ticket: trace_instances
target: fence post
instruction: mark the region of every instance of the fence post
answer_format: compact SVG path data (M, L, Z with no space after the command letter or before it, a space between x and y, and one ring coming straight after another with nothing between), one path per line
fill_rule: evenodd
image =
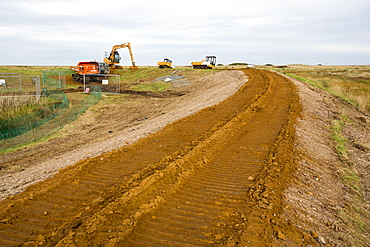
M36 100L39 101L41 96L41 91L40 80L40 76L37 76L36 79Z

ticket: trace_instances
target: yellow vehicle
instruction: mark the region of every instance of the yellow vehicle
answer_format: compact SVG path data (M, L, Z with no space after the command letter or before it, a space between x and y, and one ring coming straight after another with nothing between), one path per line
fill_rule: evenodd
M201 61L202 62L194 62L190 63L192 64L194 69L211 69L215 68L216 64L216 56L206 56L206 59Z
M165 58L163 62L158 62L159 69L160 68L172 68L172 60L171 60L167 58Z
M123 48L128 48L132 64L131 69L137 69L132 52L130 43L128 42L129 43L124 43L120 45L114 45L112 48L112 50L109 56L104 58L104 62L108 64L108 66L112 69L122 69L123 67L120 63L121 58L120 55L117 50Z

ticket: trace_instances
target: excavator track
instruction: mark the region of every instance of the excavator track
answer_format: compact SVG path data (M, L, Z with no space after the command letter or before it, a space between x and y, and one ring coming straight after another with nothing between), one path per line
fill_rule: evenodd
M304 240L309 244L309 237L277 217L282 209L282 192L294 167L293 153L294 122L299 113L299 100L292 82L272 72L246 68L245 72L251 79L234 95L217 105L204 109L193 115L170 124L162 130L143 139L134 144L97 157L82 161L61 171L52 178L29 187L25 191L2 202L0 208L0 246L208 246L212 245L231 246L242 244L249 246L265 246L277 241L276 233L282 231L292 244Z
M86 75L85 78L85 83L88 84L91 82L95 82L102 83L102 80L107 79L108 79L106 75L102 74L97 74L95 75ZM72 74L72 77L75 82L82 83L83 85L84 81L84 76L80 74Z

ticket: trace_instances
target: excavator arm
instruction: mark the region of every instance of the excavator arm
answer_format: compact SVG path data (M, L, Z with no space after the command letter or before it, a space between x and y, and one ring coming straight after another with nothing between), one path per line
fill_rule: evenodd
M104 58L104 62L108 64L110 66L108 67L117 68L122 68L122 66L120 64L120 60L121 58L117 50L122 48L126 48L127 47L129 51L130 57L132 63L132 67L130 68L136 68L136 66L133 55L130 43L128 42L129 43L124 43L119 45L115 45L113 46L110 54L108 57Z

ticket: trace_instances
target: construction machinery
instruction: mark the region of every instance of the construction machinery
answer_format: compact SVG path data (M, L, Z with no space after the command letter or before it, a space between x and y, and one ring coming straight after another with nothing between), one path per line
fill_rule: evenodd
M72 74L72 77L74 81L82 83L99 82L103 82L101 81L107 78L107 74L109 74L110 70L110 68L108 64L104 62L90 61L87 62L79 62L76 67L70 67L71 70L77 72L77 74Z
M137 69L132 52L131 46L129 42L118 45L114 45L109 55L110 56L108 56L104 58L104 62L112 69L122 69L123 67L120 63L121 57L117 50L123 48L128 48L132 64L131 69Z
M160 68L172 68L172 60L168 59L169 58L164 58L164 60L160 62L158 62L159 69Z
M201 61L202 62L194 62L190 63L192 64L194 69L211 69L215 68L216 64L216 56L206 56L206 59Z
M108 74L113 70L117 69L121 69L124 67L120 63L121 57L117 50L121 48L128 48L132 64L129 69L137 69L132 52L130 42L124 43L120 45L114 45L109 56L105 57L103 62L92 61L84 62L79 62L76 67L70 67L71 71L72 70L78 73L76 74L72 74L74 81L83 83L83 82L87 83L94 82L100 82L100 83L104 80L108 78Z

